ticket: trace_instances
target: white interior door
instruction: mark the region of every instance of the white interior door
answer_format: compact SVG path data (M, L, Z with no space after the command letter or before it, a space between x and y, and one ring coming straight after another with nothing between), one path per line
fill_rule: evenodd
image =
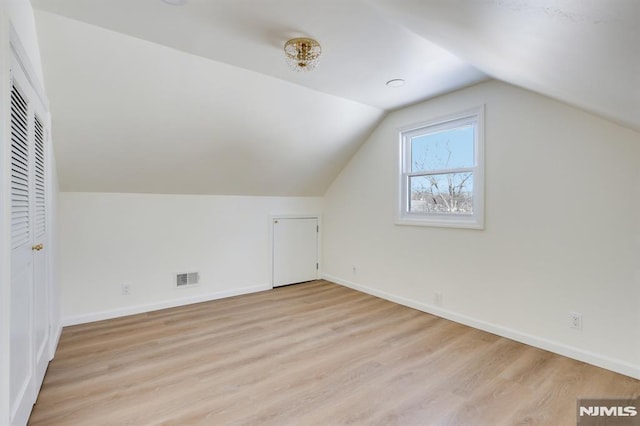
M41 118L44 114L43 108L18 63L14 61L12 67L11 120L11 279L10 328L11 332L10 349L10 418L12 424L26 424L44 376L49 359L48 343L49 337L49 309L45 253L46 235L46 193L45 166L46 162L45 151L46 129Z
M273 287L303 282L317 279L318 267L318 217L310 218L274 218L272 222L273 232Z
M47 277L47 251L48 247L47 234L47 208L46 204L47 196L45 141L47 136L45 127L37 112L34 116L33 164L32 185L34 246L32 250L33 256L33 328L35 367L35 379L34 383L36 394L44 378L50 358L48 348L50 332L49 327L49 287Z
M31 179L31 157L30 130L31 124L29 106L26 95L14 84L11 96L11 241L12 248L11 257L11 300L10 325L11 330L10 353L10 398L12 423L26 423L34 399L33 388L34 367L32 329L33 293L32 214Z

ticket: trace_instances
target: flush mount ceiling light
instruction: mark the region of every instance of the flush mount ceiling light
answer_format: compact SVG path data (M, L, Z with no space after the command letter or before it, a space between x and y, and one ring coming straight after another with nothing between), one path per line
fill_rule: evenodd
M186 4L188 0L161 0L165 3L172 5L181 6Z
M295 38L286 42L284 48L287 63L294 71L309 71L315 68L319 61L319 58L322 52L320 44L315 40L308 38Z

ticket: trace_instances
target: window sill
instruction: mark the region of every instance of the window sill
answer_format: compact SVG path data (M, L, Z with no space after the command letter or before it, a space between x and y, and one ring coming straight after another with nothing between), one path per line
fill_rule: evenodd
M469 229L484 230L484 224L476 218L458 218L454 219L442 218L431 218L409 217L401 217L396 219L395 224L402 226L411 226L434 227Z

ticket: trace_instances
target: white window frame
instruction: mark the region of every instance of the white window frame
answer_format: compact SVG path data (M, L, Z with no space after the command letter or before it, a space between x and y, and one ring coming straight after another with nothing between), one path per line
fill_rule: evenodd
M398 181L397 212L396 225L410 225L461 228L484 229L484 105L469 110L399 129L398 170ZM469 124L475 125L474 156L475 163L472 167L429 170L429 174L438 174L460 172L473 172L473 214L465 215L450 213L423 213L409 212L409 177L424 175L424 172L411 173L411 139L416 136L457 128Z

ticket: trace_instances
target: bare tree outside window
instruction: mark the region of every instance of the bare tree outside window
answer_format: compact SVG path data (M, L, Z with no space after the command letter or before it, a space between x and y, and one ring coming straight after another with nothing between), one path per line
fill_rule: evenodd
M458 173L451 173L429 174L410 177L409 189L410 191L409 212L438 213L473 214L473 174L469 172L462 172ZM436 142L434 147L425 146L418 155L414 155L412 149L412 171L424 171L438 169L449 169L452 161L452 153L451 142L448 138L443 144Z
M411 193L409 211L411 212L473 214L473 174L468 172L466 173L455 173L439 175L432 175L410 178L410 189Z

